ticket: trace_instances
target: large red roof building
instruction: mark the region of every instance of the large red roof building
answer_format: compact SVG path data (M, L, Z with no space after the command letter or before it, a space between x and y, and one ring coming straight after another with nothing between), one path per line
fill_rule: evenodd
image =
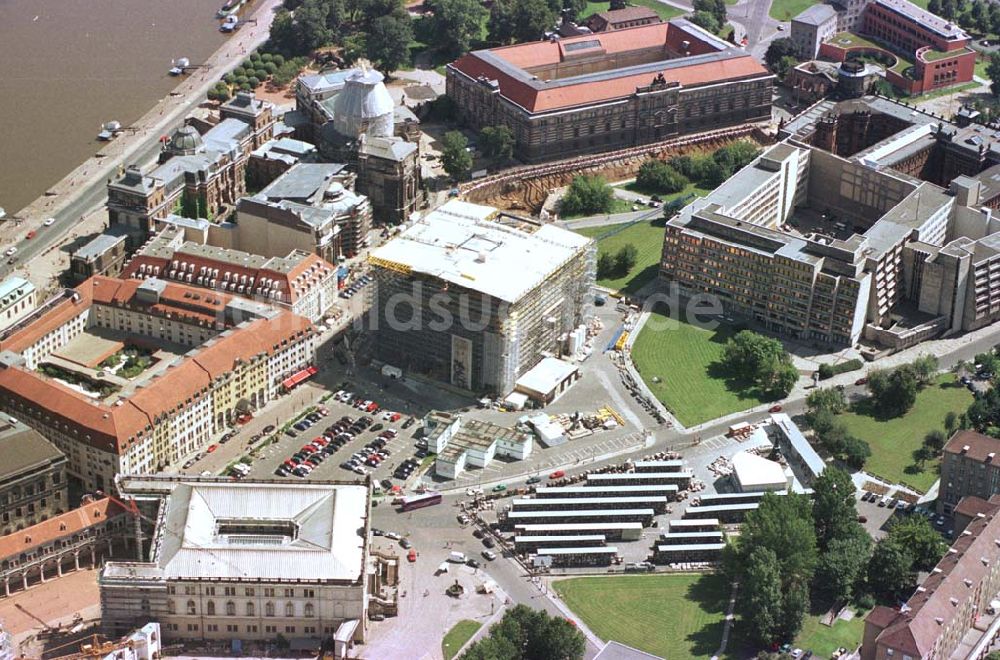
M447 93L456 103L464 120L476 128L504 125L514 131L517 155L530 162L584 153L609 150L664 140L681 133L692 133L770 119L773 76L749 54L682 18L630 28L471 52L447 66Z

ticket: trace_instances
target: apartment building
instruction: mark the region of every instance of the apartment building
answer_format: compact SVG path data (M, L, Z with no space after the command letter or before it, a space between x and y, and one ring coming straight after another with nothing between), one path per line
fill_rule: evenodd
M554 226L506 215L493 208L452 200L420 219L388 243L374 250L369 257L378 285L372 320L377 359L401 368L421 372L466 391L508 393L514 388L517 378L549 354L559 354L564 343L559 339L577 328L584 320L595 277L596 250L592 240Z
M86 491L107 490L118 473L156 472L209 443L226 429L240 413L262 407L282 391L282 381L315 364L314 338L309 319L257 302L150 277L144 280L96 277L41 307L17 327L0 334L0 409L41 433L67 456L67 471ZM106 369L94 369L106 358L130 346L145 348L152 356L152 364L138 375L127 379Z
M16 276L12 276L0 283L0 331L5 329L15 324L21 319L30 313L37 305L37 291L34 285L26 279Z
M69 508L66 469L67 457L40 434L11 417L2 417L0 421L0 455L3 459L0 463L0 537L30 526L62 513Z
M956 538L950 549L919 585L913 595L898 609L880 605L875 607L866 617L860 660L897 660L905 658L919 658L923 660L944 660L950 658L980 658L986 656L998 629L992 624L991 604L1000 592L1000 533L1000 498L992 498L987 511L979 514Z
M365 640L369 614L390 602L377 596L388 576L383 561L369 551L371 485L366 481L351 482L313 481L298 483L267 481L233 482L227 479L141 476L120 479L123 494L133 494L141 505L159 511L149 561L112 561L103 566L99 579L103 625L110 635L118 636L145 620L157 620L167 641L216 640L273 641L278 634L289 640L343 639L358 642Z
M963 430L955 433L945 445L942 459L940 489L938 501L938 510L942 513L951 513L963 498L973 496L986 500L1000 493L1000 440L971 430Z
M181 227L167 227L144 244L125 269L122 277L142 279L156 277L232 294L263 302L316 322L321 320L338 295L336 267L311 252L293 250L284 257L267 257L184 240L186 233Z
M700 132L770 119L773 76L743 50L684 19L674 19L667 22L471 52L446 66L447 95L455 101L462 119L472 127L507 126L516 139L515 155L529 162L623 148L668 139L680 134Z

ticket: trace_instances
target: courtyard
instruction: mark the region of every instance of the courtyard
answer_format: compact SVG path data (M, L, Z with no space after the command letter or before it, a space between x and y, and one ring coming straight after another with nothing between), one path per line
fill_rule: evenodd
M686 318L673 320L660 309L653 312L637 338L632 349L632 360L653 395L671 411L684 426L692 426L764 403L754 386L728 378L722 367L721 361L725 344L737 330L725 324L719 324L713 329L699 328L689 323Z
M713 656L721 644L725 613L730 598L731 586L724 576L718 573L689 573L685 574L574 578L554 581L552 586L564 602L597 636L606 641L614 640L641 650L667 658L704 658Z

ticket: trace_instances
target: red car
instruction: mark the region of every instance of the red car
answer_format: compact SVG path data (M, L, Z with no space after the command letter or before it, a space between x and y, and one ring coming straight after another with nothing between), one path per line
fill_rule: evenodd
M550 480L551 479L559 479L565 477L565 472L562 470L558 470L549 475Z
M366 412L370 413L374 413L378 411L379 410L379 406L376 402L372 402L365 408Z
M32 230L33 231L29 231L26 235L26 239L31 239L35 237L36 235L36 231Z
M218 448L218 444L213 444L208 447L206 451L209 453L215 452L214 451Z
M867 377L863 377L856 380L855 383L856 386L866 385L868 381Z
M782 407L779 405L773 405L769 410L770 413L778 413L782 411Z
M401 417L400 413L393 412L389 419L389 422L394 422L398 421Z
M412 563L416 561L417 557L417 553L416 550L411 548L408 553L407 556L408 561Z

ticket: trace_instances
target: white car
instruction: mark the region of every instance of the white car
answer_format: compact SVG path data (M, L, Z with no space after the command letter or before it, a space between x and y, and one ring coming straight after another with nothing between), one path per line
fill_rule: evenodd
M12 246L5 251L5 256L12 256L17 252L17 248Z
M339 400L342 402L346 403L350 401L353 396L353 393L349 392L344 392L340 395Z
M43 226L47 227L53 225L55 222L55 218L50 217L43 222Z

